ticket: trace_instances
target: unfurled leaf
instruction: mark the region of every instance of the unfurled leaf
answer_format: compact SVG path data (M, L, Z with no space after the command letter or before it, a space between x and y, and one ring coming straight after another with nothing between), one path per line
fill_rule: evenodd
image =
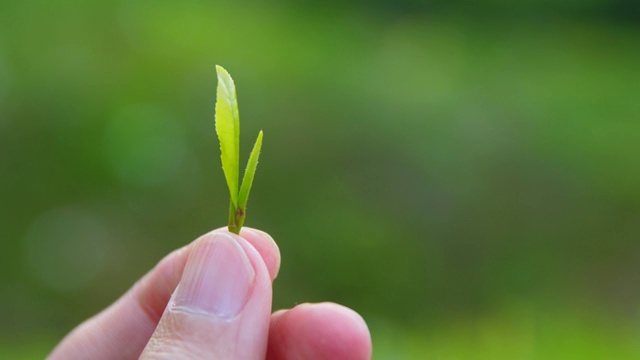
M239 136L240 132L238 107L235 86L231 77L225 69L217 65L216 68L218 79L215 122L216 122L216 130L220 143L222 166L230 193L229 222L228 226L229 231L239 234L246 215L246 208L255 173L262 144L263 132L259 132L258 137L249 158L241 186L239 184Z
M222 167L230 193L232 203L236 208L238 203L239 182L239 116L235 86L231 77L225 69L220 66L216 65L218 81L217 91L215 123L216 130L220 143Z

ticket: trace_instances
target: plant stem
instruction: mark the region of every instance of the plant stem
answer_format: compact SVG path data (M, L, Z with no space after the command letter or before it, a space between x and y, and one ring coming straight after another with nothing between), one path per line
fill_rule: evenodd
M239 208L235 208L232 202L230 202L228 231L239 235L240 231L245 219L246 213L245 209Z

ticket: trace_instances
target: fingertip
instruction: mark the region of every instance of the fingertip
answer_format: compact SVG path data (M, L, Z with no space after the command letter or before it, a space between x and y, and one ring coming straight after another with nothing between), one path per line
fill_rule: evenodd
M327 354L334 354L327 358L336 359L370 359L372 346L370 333L367 325L364 319L359 313L345 306L330 302L324 302L315 304L305 304L301 305L307 315L311 319L316 319L318 325L321 332L320 337L329 340L329 341L319 343L319 347L324 349Z
M214 230L196 241L185 267L182 277L154 333L140 358L232 358L243 359L263 358L266 351L272 297L270 276L262 254L246 238L221 230Z
M230 234L233 236L239 236L248 242L252 247L256 249L261 256L266 266L272 281L277 277L280 268L281 258L279 248L276 242L270 235L263 231L248 227L243 227L241 230L240 235L235 234L228 231L227 227L222 227L214 230L204 236L217 232L225 232Z
M249 242L261 255L269 272L272 282L277 276L279 271L281 259L278 245L270 235L265 232L256 229L244 227L239 235Z
M326 302L315 304L301 304L290 310L278 312L272 315L267 359L295 359L299 358L312 359L371 359L371 337L365 321L357 312L338 304Z

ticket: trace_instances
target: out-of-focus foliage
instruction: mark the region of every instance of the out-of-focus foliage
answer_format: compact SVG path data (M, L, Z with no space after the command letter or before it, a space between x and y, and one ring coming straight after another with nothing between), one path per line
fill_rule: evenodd
M213 122L216 82L214 63L226 66L238 84L244 135L266 132L259 179L254 185L248 225L273 234L282 252L282 268L274 290L274 307L291 307L300 302L330 300L346 304L363 314L372 329L375 358L503 359L640 358L640 96L640 11L634 1L457 1L293 2L125 1L11 1L0 1L0 322L0 347L12 358L40 358L71 327L112 302L166 253L211 229L225 225L228 199ZM241 156L248 156L251 141L240 147Z

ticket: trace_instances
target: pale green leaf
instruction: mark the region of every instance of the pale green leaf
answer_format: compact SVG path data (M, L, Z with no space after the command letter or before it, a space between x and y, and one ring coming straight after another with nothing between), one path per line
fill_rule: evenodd
M249 158L245 172L243 178L239 196L238 205L238 209L245 211L248 200L249 194L253 181L257 166L262 144L263 133L264 132L260 131Z
M219 65L216 65L217 76L218 78L217 95L215 111L215 124L216 130L220 143L222 165L226 180L230 193L232 203L236 208L238 204L239 172L239 116L235 86L233 80L227 71Z

